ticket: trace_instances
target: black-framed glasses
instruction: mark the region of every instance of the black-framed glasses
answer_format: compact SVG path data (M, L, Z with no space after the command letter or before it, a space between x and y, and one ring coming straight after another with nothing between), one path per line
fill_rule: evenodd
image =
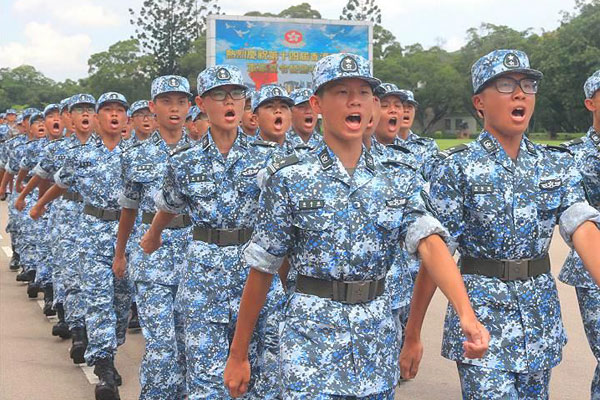
M220 88L215 88L217 89L210 90L207 94L210 98L216 101L220 101L225 100L228 94L232 99L237 100L244 99L246 95L246 90L242 88L235 88L228 91Z
M78 114L89 113L95 113L95 107L91 106L76 106L72 108L71 112L78 113Z
M149 112L135 112L133 116L134 118L138 117L142 119L142 120L148 118L148 119L152 119L154 116L154 114Z
M501 93L509 94L514 92L519 85L524 94L537 94L539 84L538 80L530 78L524 78L519 80L509 77L498 77L494 83L497 91Z

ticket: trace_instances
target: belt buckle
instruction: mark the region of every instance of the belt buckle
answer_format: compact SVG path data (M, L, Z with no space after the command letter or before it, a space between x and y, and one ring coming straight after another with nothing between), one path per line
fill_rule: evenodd
M351 282L347 283L346 288L346 295L345 301L341 301L344 303L351 304L356 304L365 303L370 301L369 292L371 281L362 281L358 282Z
M528 280L529 276L528 270L529 260L510 260L505 262L505 280Z

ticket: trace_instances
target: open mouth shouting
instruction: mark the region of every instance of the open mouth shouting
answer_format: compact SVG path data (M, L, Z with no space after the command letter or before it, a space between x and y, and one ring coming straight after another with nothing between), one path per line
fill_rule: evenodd
M391 129L395 129L398 121L396 117L391 117L388 122Z
M525 107L521 106L517 106L512 109L511 113L511 117L513 121L518 122L523 122L525 119L526 111Z
M225 114L225 121L228 123L238 123L238 121L236 118L236 114L234 110L228 110Z
M355 114L351 114L345 118L345 122L347 127L351 130L360 130L361 126L362 116L358 113L353 113Z
M90 126L90 120L88 118L84 118L84 120L83 118L81 124L84 129L88 129Z
M274 125L275 129L278 130L278 131L282 129L283 123L282 117L279 116L275 118Z
M306 116L304 120L305 127L309 129L312 128L314 120L313 116Z
M169 117L169 122L170 122L175 125L180 123L181 119L182 118L178 115L172 115L170 116Z
M120 126L118 119L111 119L109 123L111 129L114 130L118 130ZM125 131L125 129L122 130Z

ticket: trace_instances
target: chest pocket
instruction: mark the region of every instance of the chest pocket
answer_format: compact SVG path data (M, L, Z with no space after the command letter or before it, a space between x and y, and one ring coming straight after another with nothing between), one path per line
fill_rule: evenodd
M298 229L306 231L324 231L330 229L334 224L334 211L328 208L324 201L320 199L307 199L299 201L294 212L292 223Z
M165 175L165 170L164 166L160 165L148 164L143 164L134 166L129 178L132 181L138 183L148 183L162 179Z
M261 168L255 167L251 167L242 171L240 175L238 176L234 185L237 190L245 195L253 197L258 195L260 191L258 186L257 175Z
M559 208L562 201L563 189L562 191L563 184L560 178L554 179L541 179L536 194L536 202L539 208L543 212L550 212Z
M498 212L503 210L504 202L502 195L494 185L490 183L474 183L476 184L471 184L468 191L466 204L467 208L476 213L481 214L495 214Z
M388 231L399 231L403 224L407 204L408 200L405 198L395 198L386 200L382 208L378 213L376 217L376 224Z
M194 198L204 198L209 197L214 195L216 191L216 185L214 181L212 181L208 175L203 173L196 174L191 174L186 177L187 184L186 185L190 196Z

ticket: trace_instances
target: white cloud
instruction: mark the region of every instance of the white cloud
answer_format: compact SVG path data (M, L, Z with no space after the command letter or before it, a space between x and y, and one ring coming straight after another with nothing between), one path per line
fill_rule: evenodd
M25 26L24 34L26 43L12 42L0 46L0 65L13 68L23 64L33 65L37 69L42 71L48 76L54 79L61 80L68 78L74 79L85 76L87 72L87 60L91 53L91 39L87 34L64 35L57 31L51 25L31 22Z
M81 0L76 2L71 0L56 0L51 2L44 0L16 0L13 6L15 10L21 13L33 13L37 16L43 15L43 12L48 11L53 20L72 25L93 27L114 26L118 26L121 22L118 14L104 7L89 0Z

